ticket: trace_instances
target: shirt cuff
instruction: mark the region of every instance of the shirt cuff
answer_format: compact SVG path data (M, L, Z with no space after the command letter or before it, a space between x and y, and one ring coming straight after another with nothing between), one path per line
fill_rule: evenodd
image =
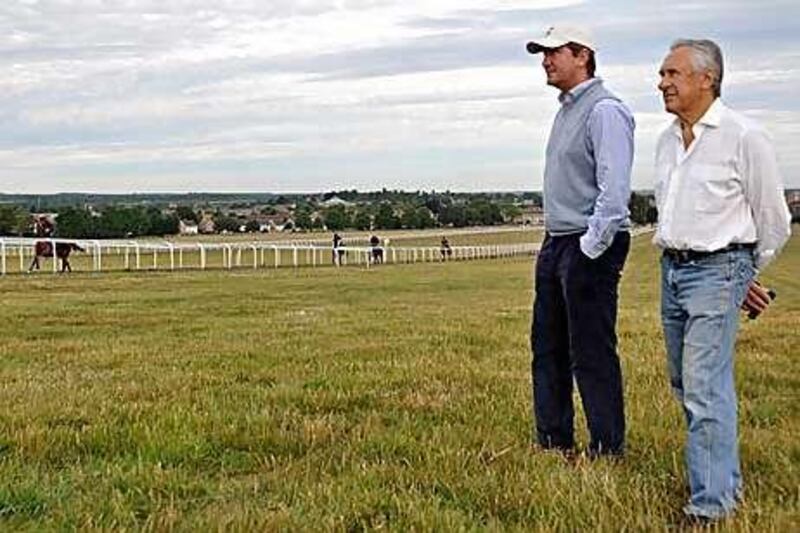
M583 254L592 259L596 259L605 252L609 245L604 243L588 232L580 237L580 248Z
M755 255L755 267L757 271L761 271L774 259L776 254L774 250L764 250L762 251L757 251Z

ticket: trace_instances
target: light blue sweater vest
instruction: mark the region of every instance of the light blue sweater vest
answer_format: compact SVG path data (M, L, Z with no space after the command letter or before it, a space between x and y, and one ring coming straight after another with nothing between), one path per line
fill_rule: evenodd
M576 96L574 100L563 105L555 117L546 149L546 157L543 201L546 231L554 235L563 235L585 231L588 226L588 219L592 213L596 199L600 192L596 182L596 163L587 130L588 119L596 103L604 99L621 100L604 88L601 80L597 79Z

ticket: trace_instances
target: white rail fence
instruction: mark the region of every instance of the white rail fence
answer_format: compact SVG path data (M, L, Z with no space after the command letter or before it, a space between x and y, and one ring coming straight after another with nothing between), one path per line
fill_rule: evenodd
M335 250L328 245L258 242L200 243L142 242L135 241L35 238L0 238L0 275L27 272L32 262L37 241L48 243L53 252L59 243L75 243L86 251L69 257L70 262L80 262L81 269L98 272L112 270L154 270L259 268L342 266L354 265L369 268L375 264L374 248L370 246L347 246ZM446 261L456 261L537 255L539 244L523 243L495 245L451 246L449 255L436 246L397 247L393 246L380 247L382 262L391 264ZM40 262L43 269L60 272L62 263L48 255Z

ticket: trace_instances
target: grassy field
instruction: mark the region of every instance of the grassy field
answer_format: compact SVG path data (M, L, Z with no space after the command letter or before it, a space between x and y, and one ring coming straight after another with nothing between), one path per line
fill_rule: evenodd
M0 528L31 531L77 529L186 530L560 530L662 530L680 523L679 510L687 495L682 453L684 427L680 410L668 390L658 312L657 257L646 236L636 239L623 278L619 330L626 383L628 454L622 463L569 461L531 447L529 332L532 287L530 259L517 259L339 269L258 270L10 276L0 282ZM796 237L763 279L779 291L778 300L765 316L742 325L738 344L737 369L746 503L724 529L751 531L788 531L800 527L800 258L800 238ZM579 417L581 443L588 440Z

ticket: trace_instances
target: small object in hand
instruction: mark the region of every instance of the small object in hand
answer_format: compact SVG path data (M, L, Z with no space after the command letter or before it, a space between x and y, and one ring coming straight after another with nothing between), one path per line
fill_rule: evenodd
M750 309L748 314L748 318L752 320L754 320L759 316L760 312L760 311L754 309ZM773 289L769 289L768 288L767 293L771 301L775 299L777 295L775 291Z

